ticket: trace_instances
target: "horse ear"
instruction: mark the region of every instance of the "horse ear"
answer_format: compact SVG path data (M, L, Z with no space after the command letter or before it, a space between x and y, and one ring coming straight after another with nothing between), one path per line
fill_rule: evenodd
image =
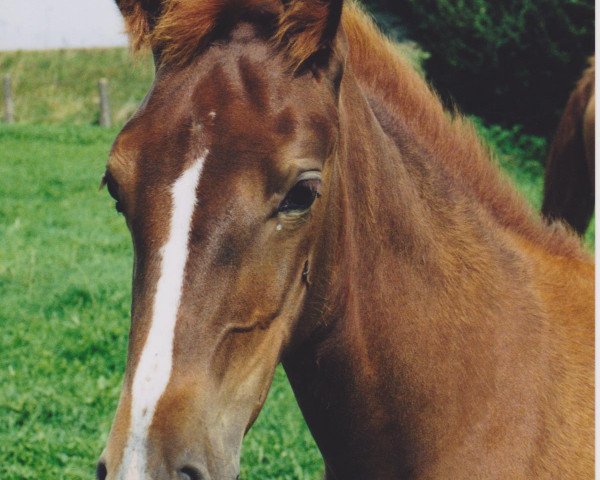
M124 18L127 30L133 50L137 50L149 44L148 39L153 30L157 20L161 14L162 6L162 0L116 0L116 3Z
M336 37L341 20L343 0L287 0L284 11L280 18L278 31L276 38L287 53L296 71L303 68L322 68L327 66L334 51Z

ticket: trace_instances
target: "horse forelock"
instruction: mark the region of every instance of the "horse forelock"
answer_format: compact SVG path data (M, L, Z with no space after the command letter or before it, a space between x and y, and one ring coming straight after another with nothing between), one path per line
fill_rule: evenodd
M311 0L286 4L279 0L208 0L204 1L182 0L166 0L156 5L154 0L149 0L146 11L139 3L131 4L126 0L117 0L124 15L132 48L138 50L146 46L159 53L160 62L172 65L182 65L188 63L214 40L225 36L232 27L241 20L253 21L261 27L272 42L286 54L290 61L292 69L296 69L313 55L326 46L327 40L333 37L337 29L341 12L342 1L329 2L321 0Z
M161 61L170 64L185 64L194 58L202 48L208 45L216 36L226 34L235 24L244 19L254 20L259 17L261 26L274 28L276 18L281 8L281 3L273 0L211 0L202 2L181 0L168 0L164 5L155 27L146 37L147 44L152 48L159 51Z

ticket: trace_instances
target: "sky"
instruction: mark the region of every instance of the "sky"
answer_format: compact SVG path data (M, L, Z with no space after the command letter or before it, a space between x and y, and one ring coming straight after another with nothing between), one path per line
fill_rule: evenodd
M128 43L123 31L123 23L114 0L0 0L0 51L13 50L31 50L65 48L81 48L123 46Z

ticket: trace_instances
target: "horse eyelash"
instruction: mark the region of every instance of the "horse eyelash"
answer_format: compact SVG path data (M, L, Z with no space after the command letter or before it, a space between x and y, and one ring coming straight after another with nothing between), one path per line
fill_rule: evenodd
M102 175L102 177L99 186L99 191L103 190L105 188L109 189L108 188L108 176L106 172ZM114 207L118 214L120 215L124 214L119 200L114 198L111 193L111 196L115 202L115 203Z
M106 173L104 173L101 178L98 189L99 192L105 188L107 184L107 177Z

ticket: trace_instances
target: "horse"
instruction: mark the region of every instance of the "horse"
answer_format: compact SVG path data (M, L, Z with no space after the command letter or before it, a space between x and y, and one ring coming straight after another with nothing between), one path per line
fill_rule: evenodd
M593 474L594 264L577 236L559 225L547 226L504 177L467 119L447 113L432 90L354 1L333 0L117 0L135 46L150 46L156 63L156 78L142 105L114 140L103 179L127 223L133 242L131 329L122 391L106 446L97 465L98 480L166 479L229 480L239 477L241 442L261 410L278 364L282 363L304 417L322 454L326 479L535 478L589 479Z
M589 64L569 98L547 155L546 164L542 213L550 220L563 220L581 235L585 233L594 210L595 194L595 62L593 57L589 59Z

